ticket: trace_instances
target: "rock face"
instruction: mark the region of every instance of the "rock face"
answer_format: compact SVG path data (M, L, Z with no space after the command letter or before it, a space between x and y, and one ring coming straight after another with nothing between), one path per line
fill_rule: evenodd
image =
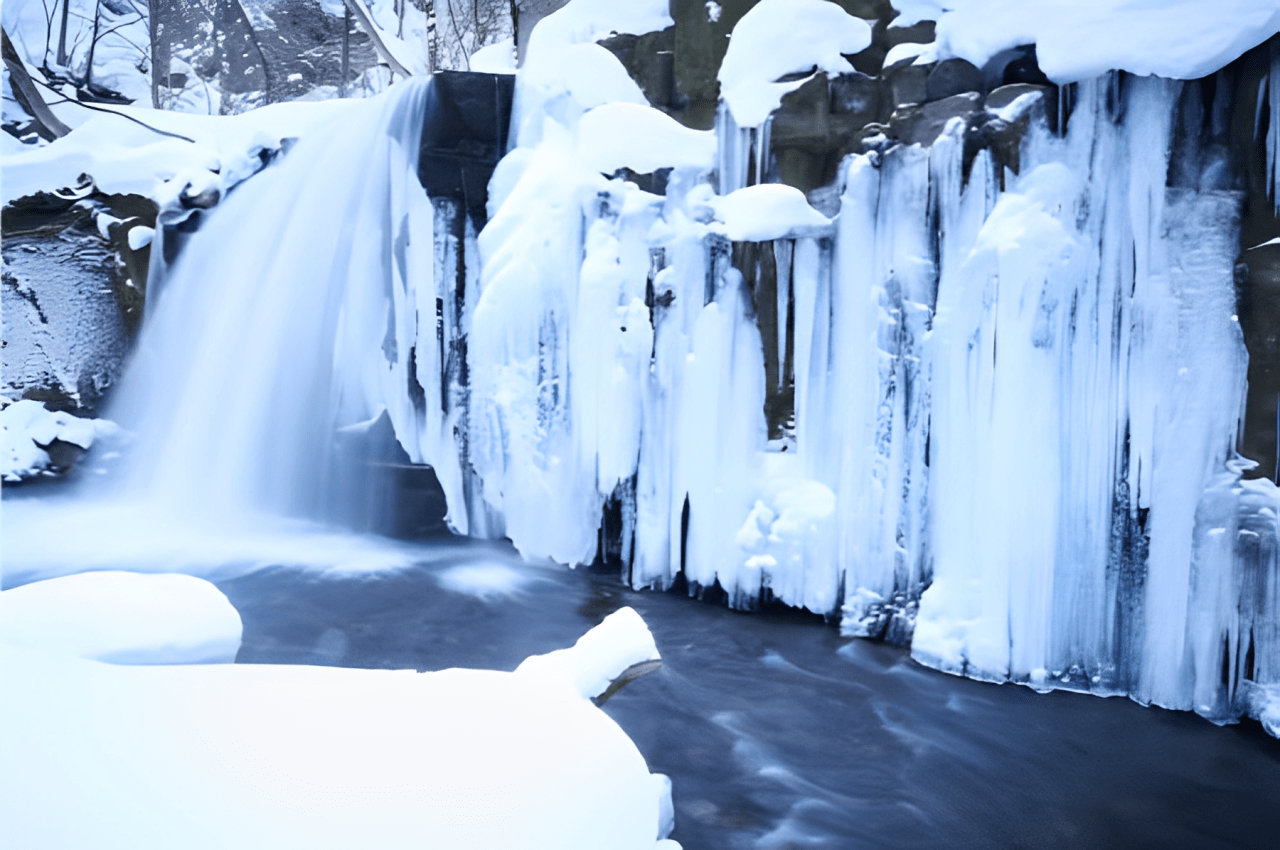
M119 376L132 334L140 321L145 290L149 247L141 246L135 251L129 247L129 231L154 225L155 209L146 199L126 196L71 198L40 194L3 209L3 385L0 392L11 399L26 398L44 402L52 409L91 414L97 411L107 390Z

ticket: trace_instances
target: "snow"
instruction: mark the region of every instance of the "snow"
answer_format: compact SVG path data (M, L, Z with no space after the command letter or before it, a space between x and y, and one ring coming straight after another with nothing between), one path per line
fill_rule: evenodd
M817 69L835 75L852 71L852 67L842 55L859 53L871 44L871 28L866 22L847 13L837 5L826 0L760 0L734 26L726 53L718 74L722 97L732 111L735 121L743 128L760 126L780 103L783 96L800 85L804 80L786 83L774 82L785 75Z
M742 188L712 202L717 220L723 223L723 232L732 241L769 241L799 234L818 235L831 230L831 221L810 206L801 190L781 184L760 184Z
M672 167L698 167L709 170L714 166L716 154L715 132L689 129L665 114L649 106L626 102L614 102L598 106L584 114L579 124L577 138L579 155L588 167L604 174L611 174L623 166L641 174Z
M1196 79L1210 74L1280 31L1280 9L1273 0L1228 0L1213 7L1211 15L1196 0L1133 0L1119 5L1109 0L946 0L892 0L904 20L935 19L939 55L960 57L980 66L1001 50L1024 44L1035 44L1039 66L1051 80L1061 83L1085 80L1113 70L1178 79Z
M118 430L115 424L107 420L81 418L67 412L47 410L42 402L30 400L19 400L0 409L0 477L10 482L34 475L48 466L50 459L45 449L57 439L87 449L99 438L115 434Z
M936 43L929 43L925 44L906 42L891 47L886 53L882 67L886 69L909 59L916 60L914 64L920 64L932 61L936 58Z
M187 575L106 571L84 573L32 583L0 592L0 644L117 664L205 664L233 662L240 646L242 631L241 618L224 595L210 582Z
M51 191L78 185L79 175L88 174L100 191L110 194L138 194L152 199L163 208L179 208L178 196L189 188L192 195L211 187L223 194L262 167L260 153L277 151L285 139L302 137L315 128L358 114L358 106L349 100L275 104L235 116L204 116L129 107L109 107L114 114L90 113L70 134L48 145L0 158L4 173L2 193L4 203L41 191ZM168 133L182 135L194 142L162 135L127 119L131 117Z
M0 707L0 725L23 733L0 736L0 814L8 841L23 847L194 848L305 846L318 849L356 846L505 848L678 850L678 843L663 840L670 785L665 776L650 774L641 753L614 722L560 677L458 669L430 673L273 665L123 667L0 646L0 675L8 692ZM582 663L625 666L647 631L633 612L624 629L582 639L595 653Z
M516 73L516 65L514 39L507 38L481 48L470 56L468 65L470 71L479 73L510 74Z
M517 667L516 674L560 683L587 699L598 697L626 670L634 665L661 660L654 639L637 612L629 606L612 613L569 648L527 658Z
M614 33L639 35L673 26L666 0L631 0L625 3L618 3L613 0L573 0L544 18L535 27L528 46L530 54L549 53L559 46L595 42Z

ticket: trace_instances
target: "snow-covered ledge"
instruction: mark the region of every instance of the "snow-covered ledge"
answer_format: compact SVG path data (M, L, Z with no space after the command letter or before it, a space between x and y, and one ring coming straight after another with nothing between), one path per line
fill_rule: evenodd
M0 677L7 693L0 710L0 824L14 847L243 848L450 848L546 850L678 850L678 843L664 839L671 827L670 784L665 776L652 773L628 736L584 695L637 661L657 659L647 626L626 608L588 634L576 647L524 665L520 673L456 669L432 673L275 665L124 667L0 645Z

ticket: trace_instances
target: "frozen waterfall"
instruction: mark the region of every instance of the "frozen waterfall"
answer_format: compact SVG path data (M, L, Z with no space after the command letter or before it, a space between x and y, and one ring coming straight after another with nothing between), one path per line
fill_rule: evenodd
M409 459L433 466L448 499L448 521L458 533L509 537L524 556L577 564L611 560L632 586L723 593L738 608L773 599L841 619L844 632L905 642L929 666L984 679L1120 694L1229 721L1280 684L1277 489L1267 480L1243 481L1235 446L1244 405L1246 354L1234 306L1239 207L1213 129L1223 111L1193 85L1116 74L1072 87L1070 122L1035 93L1013 102L997 119L1023 133L1016 162L968 143L959 119L930 147L909 144L846 158L837 181L838 212L829 219L788 186L761 185L770 125L698 134L634 101L609 117L644 125L646 144L587 125L600 96L520 82L521 132L490 182L487 225L456 199L430 196L416 180L423 114L431 121L435 83L408 82L368 105L364 120L306 140L228 198L183 253L150 320L116 415L138 433L130 486L196 512L258 509L332 520L360 490L335 445L386 416ZM638 187L664 161L665 195ZM1210 127L1203 144L1177 128L1188 120ZM580 50L579 66L617 60Z

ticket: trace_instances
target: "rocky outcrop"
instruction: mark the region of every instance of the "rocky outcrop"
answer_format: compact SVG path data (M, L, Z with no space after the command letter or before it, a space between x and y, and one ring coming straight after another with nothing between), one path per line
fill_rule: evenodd
M3 396L45 402L50 409L87 414L95 413L120 373L131 340L140 321L146 291L150 236L155 224L156 209L149 200L135 196L103 195L87 187L62 194L41 194L24 198L3 209L3 280Z

